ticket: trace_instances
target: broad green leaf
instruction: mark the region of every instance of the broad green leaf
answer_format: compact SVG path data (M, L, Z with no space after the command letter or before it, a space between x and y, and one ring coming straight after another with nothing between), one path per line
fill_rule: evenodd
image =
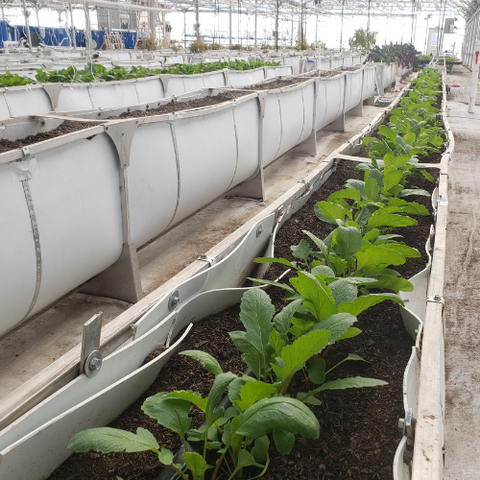
M335 369L339 366L345 362L350 361L360 361L368 363L372 363L367 361L358 355L350 353L350 354L341 361L338 363L327 372L328 373Z
M299 272L298 277L290 279L290 282L298 292L304 299L304 306L320 321L332 314L337 312L335 307L333 298L331 296L314 276L305 272Z
M213 423L216 420L215 409L222 396L224 391L233 380L237 378L237 376L231 372L221 373L222 374L217 375L207 398L206 411L205 410L206 423L208 429Z
M283 283L269 280L265 279L257 279L249 277L247 277L247 279L253 282L258 284L265 285L275 286L286 290L293 293L294 291L291 287Z
M323 255L325 258L328 254L328 248L324 241L320 239L309 231L303 230L304 235L305 234L312 240L319 250Z
M343 275L347 268L348 264L347 260L344 260L338 257L334 257L333 256L329 257L329 262L334 268L337 275L338 276L339 276Z
M161 425L177 433L182 438L184 438L184 434L190 427L191 419L188 415L191 408L190 402L186 400L178 398L169 398L165 397L165 393L159 393L146 399L141 408L144 413L156 420Z
M358 316L362 312L370 307L382 302L386 300L391 300L403 306L403 302L399 296L392 294L370 294L357 297L354 301L341 303L338 307L339 312L345 312L350 314L354 316Z
M429 215L429 212L426 207L415 202L409 202L403 209L404 212L408 214L427 215Z
M276 356L280 356L280 354L285 344L285 340L283 340L277 330L274 329L273 328L269 338L269 342L272 346L274 350L274 355Z
M357 252L357 272L366 267L372 267L378 269L385 268L390 265L401 265L405 263L405 257L402 255L387 248L383 245L369 247L365 252Z
M387 384L387 382L371 378L361 377L351 377L347 378L339 379L329 382L325 383L316 389L309 392L310 395L323 391L328 390L338 390L352 388L358 388L371 387L382 386Z
M339 279L329 284L329 288L331 289L332 295L335 300L335 306L337 309L339 304L343 302L350 302L354 301L357 296L357 288L354 283L346 279Z
M216 359L211 355L203 351L197 350L186 350L188 351L183 351L178 354L185 355L195 359L205 367L207 371L216 375L223 373L223 371L220 365Z
M161 448L158 454L158 458L160 462L164 465L172 465L173 463L174 457L173 453L169 450L165 448Z
M325 379L325 373L326 363L324 359L320 357L314 357L311 361L308 370L308 379L314 383L318 385L324 383Z
M258 378L260 378L264 372L263 373L264 362L264 358L261 352L259 352L255 346L248 340L246 332L242 331L235 331L233 332L229 332L229 335L233 342L236 347L242 352L241 356L244 361L249 368L251 368L254 374Z
M281 453L285 455L290 454L293 448L295 440L295 436L290 432L281 429L273 430L273 437L277 450Z
M241 377L238 377L231 382L228 386L228 396L233 405L236 401L240 399L240 392L243 385L249 381L255 380L245 375ZM224 417L228 410L228 408L224 415Z
M352 213L344 207L336 203L331 202L321 201L316 204L315 208L315 212L318 218L329 223L336 224L336 220L339 219L344 220L345 217L352 219Z
M317 276L315 277L323 275L327 278L335 278L335 272L329 267L325 265L319 265L314 267L311 271L312 275Z
M204 473L210 466L207 464L205 459L199 454L195 452L184 452L183 457L184 461L187 467L192 473L195 478L202 478Z
M410 132L403 136L403 140L408 144L410 145L414 145L415 144L416 136L413 132Z
M373 178L368 178L365 182L365 188L364 192L368 200L375 202L379 199L379 193L380 187L377 181Z
M295 399L289 397L279 396L280 397L266 398L262 399L254 404L245 412L232 420L232 427L234 434L241 435L251 438L259 438L274 430L284 430L293 434L298 434L305 438L318 438L320 429L318 421L314 414L301 402Z
M282 339L285 340L288 332L289 332L292 318L302 303L304 299L298 299L290 303L285 307L273 318L273 322L277 331Z
M342 199L350 199L356 201L360 201L360 194L358 190L352 188L349 188L341 190L335 192L330 195L329 196L327 200L329 202L334 202L335 200Z
M299 244L295 246L291 246L291 250L294 257L304 261L306 264L308 261L308 259L312 252L312 250L308 242L304 239L302 239Z
M297 312L292 319L292 327L291 332L294 337L297 338L308 333L317 322L314 317L310 314L304 314Z
M255 258L254 261L256 263L279 263L287 266L296 270L297 269L296 265L295 265L289 261L283 258L267 257L258 257L260 258Z
M378 129L379 133L386 138L394 143L396 143L396 132L393 130L384 125L380 125Z
M189 391L174 391L164 395L165 398L170 398L174 397L177 398L181 398L190 402L199 408L203 412L205 412L207 399L202 397L200 393Z
M257 289L250 289L243 295L241 303L240 318L246 330L246 338L259 352L263 352L268 342L268 338L273 327L272 320L275 310L270 298L263 290Z
M429 197L430 195L430 193L425 190L419 189L405 189L401 191L400 197L412 196L416 195L421 196L425 196Z
M262 463L266 463L269 457L268 452L270 444L270 440L269 440L268 436L263 436L256 439L254 445L251 450L251 453L254 457L257 462Z
M353 338L357 336L363 332L359 329L355 327L349 327L346 332L339 337L338 336L337 341L345 340L346 339Z
M316 324L313 330L328 330L330 333L330 337L328 341L329 345L333 344L345 334L353 324L357 321L356 317L348 313L339 313L335 314Z
M421 257L420 252L416 249L408 246L402 243L395 242L393 243L389 243L382 245L386 248L396 252L402 255L407 258L419 258Z
M263 464L257 463L253 455L248 451L242 448L238 453L237 461L235 468L231 474L229 480L233 478L240 471L244 468L251 466L254 466L262 468L265 466Z
M417 221L409 217L400 215L392 214L378 214L372 216L368 221L368 229L380 227L384 226L391 227L401 227L408 226L417 225Z
M138 452L150 450L157 450L160 448L154 436L149 431L139 427L136 434L123 430L107 427L100 427L85 430L75 435L68 444L68 449L77 452L87 452L91 450L104 453L117 452Z
M356 252L362 248L363 242L361 231L358 228L352 227L339 226L335 231L333 236L332 245L339 256L343 259L348 259L353 256Z
M389 274L384 274L374 283L368 285L369 288L387 289L395 291L401 291L410 292L414 290L413 284L409 281L401 277L399 277Z
M294 373L302 368L307 360L327 346L330 335L330 332L325 330L315 330L297 339L290 345L285 346L283 350L282 349L281 360L285 363L281 366L273 364L272 369L278 377L284 380L291 377Z
M383 183L384 185L383 190L385 193L389 191L392 187L397 186L403 176L403 172L400 170L396 170L384 175L383 179Z
M263 398L268 398L277 393L277 389L271 384L266 383L261 381L250 381L243 385L240 392L240 400L237 401L236 404L242 411L246 410L252 405L259 400Z
M298 392L296 396L296 398L306 404L314 405L317 406L322 405L322 403L319 399L314 396L312 396L305 392Z

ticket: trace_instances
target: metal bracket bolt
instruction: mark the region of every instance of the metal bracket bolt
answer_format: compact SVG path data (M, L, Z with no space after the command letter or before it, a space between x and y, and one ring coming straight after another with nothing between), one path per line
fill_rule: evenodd
M176 291L172 293L169 299L168 303L168 307L170 311L172 311L176 308L180 301L180 294L178 290L176 290Z
M257 238L260 237L263 232L263 226L261 224L257 227L256 232L256 236Z

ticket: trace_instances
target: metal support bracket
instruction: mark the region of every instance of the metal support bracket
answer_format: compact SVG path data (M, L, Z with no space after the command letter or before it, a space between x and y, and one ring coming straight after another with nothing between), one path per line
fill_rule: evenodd
M164 97L167 97L167 92L170 75L160 75L159 79L161 82L164 93Z
M432 297L427 297L427 302L435 303L439 303L443 305L445 305L445 301L443 297L440 295L437 294Z
M230 196L238 196L250 198L259 199L264 201L266 198L265 194L264 177L263 168L259 168L258 172L251 178L243 182L233 189L227 194Z
M203 261L204 261L210 264L210 266L214 266L217 263L215 258L203 254L198 257L198 260Z
M96 295L106 296L111 298L115 298L133 303L138 302L143 296L138 261L134 244L124 245L121 256L112 266L105 270L95 277L81 289L81 292Z
M49 98L52 106L52 110L56 112L58 107L58 103L60 92L62 91L63 85L63 84L54 83L50 83L48 84L44 84L43 86L43 90L45 91Z
M93 377L97 375L101 368L103 360L102 354L99 350L100 344L100 339L103 313L100 312L85 323L83 327L81 356L80 361L80 374L84 373L87 377Z

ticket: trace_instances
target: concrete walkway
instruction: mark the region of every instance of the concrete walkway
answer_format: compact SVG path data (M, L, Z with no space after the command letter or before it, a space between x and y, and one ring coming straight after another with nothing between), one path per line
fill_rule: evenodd
M445 480L480 480L480 363L479 359L480 345L480 204L480 94L476 99L475 113L468 113L469 97L465 94L453 94L448 97L447 115L455 140L455 148L448 168L449 180L448 203L447 252L445 275L445 326L446 406L445 468L444 475ZM455 66L452 74L447 76L447 83L469 87L471 74L464 66Z

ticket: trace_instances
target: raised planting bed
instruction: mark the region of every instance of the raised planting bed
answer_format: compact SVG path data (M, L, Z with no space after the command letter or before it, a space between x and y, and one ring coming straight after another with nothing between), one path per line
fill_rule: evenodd
M398 428L398 419L403 417L403 378L414 341L405 331L397 304L383 303L360 314L356 326L364 331L360 336L342 342L326 355L328 365L334 365L352 352L372 363L348 362L329 379L360 376L377 378L388 381L388 385L370 389L324 392L318 395L323 404L312 407L320 423L320 437L315 440L297 438L294 449L288 456L279 455L272 444L270 448L270 465L264 477L268 479L287 478L321 478L392 479L392 466L395 451L401 438ZM161 391L187 390L191 389L207 395L214 378L193 360L183 356L174 356L165 366L154 384L145 394L110 426L135 432L139 426L151 430L159 442L174 450L180 446L178 439L139 409L145 398ZM152 452L135 454L103 454L93 453L75 454L49 478L53 479L113 478L117 475L124 479L156 479L162 468L156 456ZM228 332L243 329L238 317L238 306L227 311L196 323L181 347L183 350L200 349L208 352L218 359L224 371L230 370L236 373L244 370L239 354L228 337ZM313 212L314 205L341 187L346 179L360 176L344 161L321 188L311 196L306 205L293 215L277 233L275 241L275 255L292 259L290 245L295 245L303 236L301 232L304 228L322 238L331 230L316 218ZM423 252L432 217L421 216L427 228L415 226L411 236L419 250ZM414 267L407 261L405 276L421 271L428 261L424 254ZM285 305L282 292L278 290L271 293L277 312ZM304 392L305 386L302 375L298 374L292 385L293 398L297 389ZM193 415L194 426L199 427L204 417L196 410ZM262 471L255 468L244 472L243 478L251 478ZM399 232L407 237L408 227ZM430 186L424 181L420 186ZM229 475L217 477L227 479Z

